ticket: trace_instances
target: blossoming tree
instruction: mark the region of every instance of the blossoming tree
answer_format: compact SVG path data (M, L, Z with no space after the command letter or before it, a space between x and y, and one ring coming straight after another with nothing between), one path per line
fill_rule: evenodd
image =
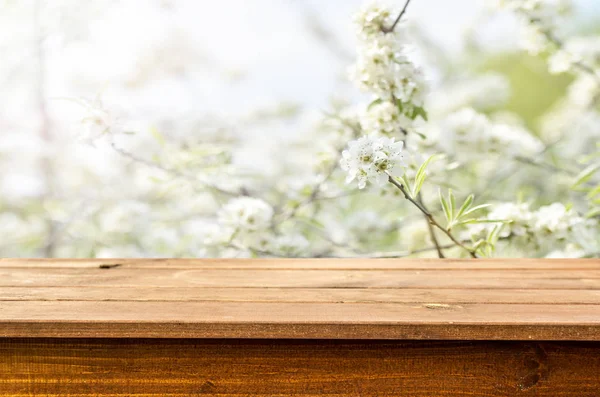
M580 257L600 255L600 100L600 39L596 36L563 36L561 21L569 16L570 4L564 0L501 0L490 2L494 10L507 10L516 15L522 27L523 49L545 61L550 73L568 75L570 83L563 96L542 119L536 131L505 108L510 85L503 75L446 68L434 78L418 65L412 48L426 41L409 28L410 0L398 8L372 1L355 15L357 55L348 77L365 95L360 103L334 103L306 133L277 147L276 165L260 172L238 164L237 157L246 149L242 138L223 120L174 118L155 120L145 127L152 134L142 134L126 115L120 115L103 101L71 99L83 111L81 137L114 160L116 169L110 176L117 187L109 197L95 197L95 204L82 215L65 203L89 202L89 197L81 198L82 186L69 193L68 183L53 176L53 190L25 205L2 205L0 215L3 225L24 235L4 250L17 255L98 256L222 256L389 257L422 256L453 257L518 256ZM241 125L262 124L297 116L294 106L282 106L239 117ZM131 194L118 196L128 183L136 185ZM435 51L424 44L420 50L426 56ZM84 167L78 179L86 180Z

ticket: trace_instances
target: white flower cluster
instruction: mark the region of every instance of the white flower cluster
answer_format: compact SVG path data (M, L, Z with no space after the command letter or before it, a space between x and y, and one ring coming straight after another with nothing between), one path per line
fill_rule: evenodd
M358 59L351 72L352 77L362 89L373 94L376 98L360 115L360 127L367 135L349 143L349 148L342 153L341 167L348 172L347 183L357 179L359 189L364 188L368 181L385 184L390 176L402 176L404 172L406 154L403 141L395 142L394 135L399 136L406 134L413 121L419 116L425 119L426 115L422 107L425 89L422 73L406 56L406 47L399 32L399 26L393 26L398 13L373 1L362 9L355 18L358 32L359 50Z
M370 133L388 136L401 135L406 127L412 122L407 116L400 112L399 106L387 101L371 104L361 115L360 120L361 129Z
M539 208L533 215L533 230L538 236L542 236L546 235L551 236L555 239L559 240L563 240L567 238L569 234L576 226L584 224L585 220L579 216L571 209L566 208L562 203L553 203L553 204Z
M240 197L230 201L223 207L218 216L220 224L226 227L233 228L236 232L244 234L264 231L270 227L273 214L273 208L263 200L249 197Z
M274 210L269 204L260 199L249 197L238 197L229 201L218 213L218 225L208 232L204 243L210 246L230 246L231 250L238 256L243 251L249 252L253 251L281 256L305 256L309 245L307 238L300 234L292 234L274 235L271 229L273 222Z
M422 107L425 90L425 86L422 72L408 58L406 54L406 47L403 42L397 26L393 31L389 31L394 22L394 17L399 14L393 12L388 8L373 2L361 10L355 19L357 25L359 45L359 52L357 62L351 71L352 79L364 90L372 93L378 98L389 100L398 100L405 104L406 112L411 111L412 106Z
M534 249L546 252L555 250L563 243L573 240L575 234L581 235L583 231L593 225L574 211L566 207L561 203L555 203L540 207L537 211L532 211L528 203L516 203L508 202L495 205L485 218L490 221L496 221L500 223L483 223L470 225L468 232L472 239L485 238L486 233L492 228L501 225L499 236L502 239L510 239L509 244L522 247L530 252Z
M527 155L534 154L543 149L543 144L523 127L516 125L492 122L488 117L470 108L464 108L448 116L442 123L442 128L438 137L440 147L450 154L463 154L468 153L476 157L493 153L506 153L516 155Z
M572 5L570 0L493 0L492 2L498 7L512 11L521 19L523 24L522 45L530 54L536 55L546 50L550 42L549 37L558 26L560 21L560 16L565 14L570 10Z
M375 182L380 185L384 184L388 181L389 175L394 176L402 176L406 165L406 152L402 150L404 145L402 141L396 143L394 138L380 137L373 135L369 135L349 143L348 149L343 151L340 162L342 169L349 172L345 182L349 183L356 179L360 190L364 188L368 181Z
M267 242L264 237L271 225L274 212L272 207L267 203L260 199L248 197L239 197L229 201L218 213L218 223L211 231L210 229L205 239L205 243L212 246L221 245L230 245L241 248L263 249Z
M309 245L308 241L302 234L285 234L274 238L269 245L269 251L281 256L296 257L307 256Z
M579 63L583 63L595 69L595 71L600 77L600 39L596 36L588 37L575 37L566 41L562 47L549 58L549 72L556 74L563 73L572 70L574 65Z
M530 209L529 204L523 203L506 202L494 205L492 210L487 215L486 220L511 221L503 225L499 236L502 238L515 237L513 236L521 237L527 234L533 220L533 214ZM492 224L478 223L480 224L474 224L469 227L469 235L483 237L486 231L497 225Z

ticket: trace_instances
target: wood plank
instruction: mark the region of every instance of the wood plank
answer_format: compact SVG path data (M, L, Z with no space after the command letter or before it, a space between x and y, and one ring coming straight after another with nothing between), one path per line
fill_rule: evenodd
M464 269L475 270L504 269L530 269L551 270L555 269L572 270L600 270L600 259L546 259L524 258L515 259L501 258L479 259L475 261L470 259L432 259L424 258L406 259L324 258L300 259L292 258L228 259L205 258L201 259L156 259L152 258L138 259L124 258L114 259L20 259L0 258L0 268L83 268L114 267L147 269L152 268L159 269L163 268L172 269L275 269L283 270L287 269L322 270L379 270L396 269L419 270L435 269L442 270Z
M74 301L63 302L35 301L0 301L0 337L95 337L248 338L395 339L524 340L600 340L600 305L457 304L453 305L436 302L419 304L363 303L267 303L245 302L96 302Z
M480 303L511 304L600 304L600 290L538 290L516 289L405 289L367 288L363 289L323 288L265 288L173 287L104 287L0 287L0 301L142 301L197 302L204 301L249 302L359 303L421 303L442 302L448 304Z
M78 396L152 396L170 397L207 395L229 397L303 396L308 397L324 396L471 397L475 396L596 397L600 388L600 345L596 343L446 342L341 343L318 341L204 341L182 340L41 340L0 339L0 396L22 397L35 395L71 397Z
M160 287L203 287L308 288L460 288L581 289L600 289L600 270L513 270L509 271L496 269L472 271L466 270L407 270L403 269L377 270L266 270L192 269L188 270L168 269L136 269L118 268L107 270L95 268L29 268L9 269L0 269L0 287L18 286L23 287L45 287L60 286L69 287L102 286L133 287L137 286Z
M311 260L290 262L287 269L268 268L282 262L251 261L239 268L235 260L222 261L227 267L219 268L216 261L171 261L200 267L166 267L163 261L149 261L160 266L144 267L145 260L128 262L133 266L89 266L90 261L74 261L83 265L71 266L69 261L40 261L41 266L6 266L0 268L0 337L131 337L258 338L404 339L517 340L600 340L600 269L592 268L544 270L540 268L488 269L462 267L475 261L449 261L435 262L457 267L433 269L404 268L405 263L422 267L423 261L384 261L390 268L364 268L370 261L356 261L356 269L326 267L340 265L345 261L327 262L317 269ZM521 263L513 260L499 263Z

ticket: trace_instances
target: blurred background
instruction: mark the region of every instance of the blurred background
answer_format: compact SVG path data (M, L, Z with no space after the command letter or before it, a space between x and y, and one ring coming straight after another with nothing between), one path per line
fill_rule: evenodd
M321 113L342 102L352 102L361 95L347 80L347 69L355 56L352 17L363 0L218 0L102 0L92 1L58 0L0 0L0 256L96 256L199 255L203 252L181 234L195 234L195 223L178 232L163 226L146 242L138 242L135 234L152 226L139 220L161 211L160 221L178 222L179 215L202 212L214 213L215 207L200 200L192 204L169 200L158 212L148 204L174 194L171 189L150 187L160 177L149 171L129 170L130 163L155 157L166 136L184 140L197 134L208 141L238 139L244 143L233 161L237 167L273 172L282 143L304 133ZM501 73L512 85L506 108L518 114L535 134L541 117L564 93L571 77L548 75L545 62L516 50L517 23L511 15L491 14L482 0L413 0L409 12L409 31L415 43L414 57L424 68L433 86L450 71L463 70ZM124 132L135 132L135 143L122 139L128 155L105 149L90 136L90 108L107 107ZM600 17L599 0L576 0L574 16L564 30L579 33L597 33ZM176 195L198 196L184 188Z

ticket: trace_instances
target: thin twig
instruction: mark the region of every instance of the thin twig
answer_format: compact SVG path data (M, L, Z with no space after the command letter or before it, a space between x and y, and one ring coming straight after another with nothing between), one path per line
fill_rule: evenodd
M589 74L595 78L600 83L600 76L596 72L594 68L585 63L581 61L577 61L572 64L582 71ZM564 42L561 40L551 32L547 30L543 30L543 33L547 40L554 44L554 45L560 49L564 49Z
M539 162L531 158L523 156L515 156L514 159L519 162L533 166L539 168L552 172L563 173L569 176L575 176L578 174L569 170L568 169L553 165L554 164L543 162Z
M114 141L111 141L110 145L115 152L128 159L134 162L142 164L148 167L157 169L174 176L194 181L195 182L200 183L209 189L213 190L220 193L231 196L237 196L238 193L225 190L213 185L193 177L175 169L169 168L159 163L144 159L116 145ZM248 195L243 191L238 194L245 195Z
M452 233L438 223L430 212L420 203L412 198L406 190L403 185L397 182L393 177L389 176L388 180L391 183L401 191L407 200L417 207L427 218L431 225L437 228L443 232L453 243L467 251L472 258L479 258L474 250L469 248L462 243L453 236Z
M402 17L406 12L411 0L407 0L403 8L394 22L391 27L382 27L382 31L385 33L389 33L393 32Z
M320 199L319 195L321 192L323 187L329 180L337 169L338 167L338 162L342 154L344 147L340 147L342 148L337 148L336 156L330 167L326 172L321 180L313 186L310 193L308 198L297 205L287 214L281 214L284 216L277 222L281 223L293 218L302 207L309 205Z
M434 228L429 219L427 215L424 214L425 220L427 224L431 239L436 249L439 258L445 258L445 256L440 245L436 235L435 232ZM419 192L418 199L419 202L423 208L427 209L423 201L421 194Z

